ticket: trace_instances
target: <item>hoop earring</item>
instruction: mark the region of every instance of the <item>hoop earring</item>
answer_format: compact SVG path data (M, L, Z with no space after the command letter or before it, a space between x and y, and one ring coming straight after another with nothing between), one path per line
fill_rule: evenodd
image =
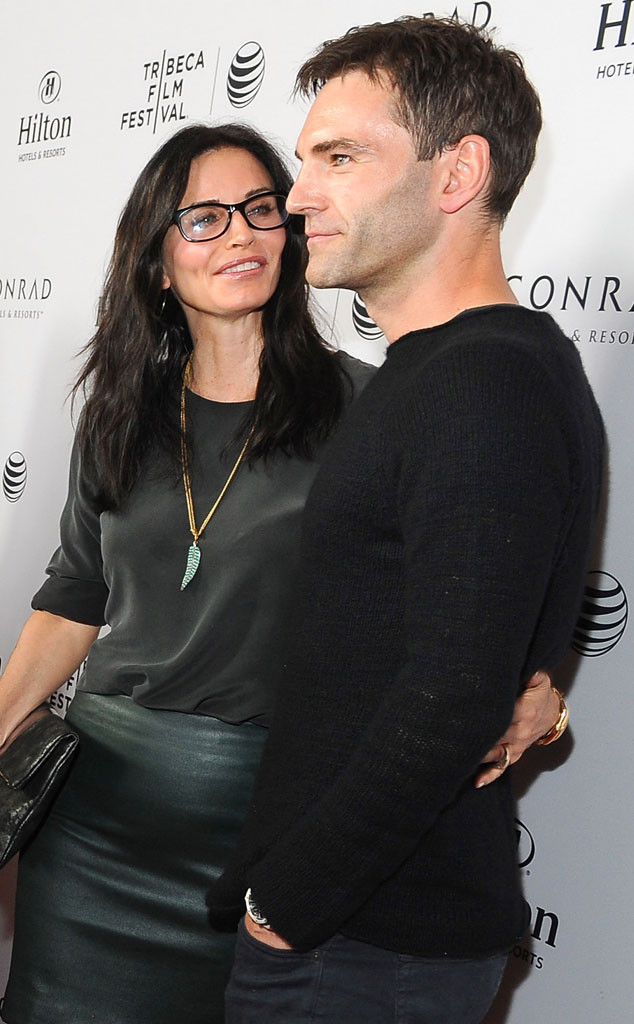
M154 355L154 358L157 363L164 363L169 357L169 336L168 329L166 326L162 331L158 339Z
M161 324L160 332L154 356L156 363L164 363L169 357L169 323ZM162 321L166 305L169 289L163 289L162 300L159 307L157 316L159 321Z

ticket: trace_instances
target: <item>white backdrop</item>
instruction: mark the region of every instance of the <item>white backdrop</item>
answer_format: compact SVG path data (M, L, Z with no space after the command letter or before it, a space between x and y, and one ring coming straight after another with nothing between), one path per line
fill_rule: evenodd
M629 690L633 635L627 628L627 595L633 592L634 552L630 544L632 395L634 363L633 155L631 138L634 47L634 0L494 0L404 8L392 0L347 0L321 0L319 8L286 0L267 4L243 0L238 11L199 0L180 5L158 0L112 0L106 5L78 5L72 0L14 0L4 15L0 51L4 87L0 117L3 244L0 251L0 547L2 569L0 657L6 663L56 540L72 431L66 395L77 369L76 353L93 332L96 304L119 211L141 166L164 139L189 119L250 120L291 154L307 106L289 96L297 66L322 40L339 34L351 25L411 13L458 14L465 20L497 27L497 39L521 52L544 103L545 123L537 164L504 232L505 263L521 303L549 311L577 343L606 420L610 446L611 477L607 525L591 566L586 605L561 685L571 687L572 728L559 745L528 754L518 774L518 853L533 914L530 936L513 951L506 981L488 1024L526 1024L535 1021L616 1024L632 1018L631 929L634 836L629 745L634 698ZM354 354L379 363L386 344L349 292L320 293L325 333ZM10 948L13 864L0 875L0 975L6 972Z

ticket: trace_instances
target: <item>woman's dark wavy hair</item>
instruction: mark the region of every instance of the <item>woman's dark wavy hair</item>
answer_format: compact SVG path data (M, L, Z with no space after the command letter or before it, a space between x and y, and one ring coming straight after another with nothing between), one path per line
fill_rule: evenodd
M292 176L274 147L251 127L233 123L219 126L191 125L180 130L159 149L141 173L120 218L99 309L96 333L86 347L87 357L72 392L74 399L81 390L86 398L78 426L78 439L83 460L95 473L97 504L101 509L117 509L131 489L150 450L162 449L178 464L180 447L178 397L184 359L192 346L183 310L170 291L163 293L162 243L184 194L193 160L210 151L231 148L247 150L268 170L276 191L286 195L292 184ZM311 314L305 276L306 253L302 220L293 217L287 228L278 288L263 310L264 343L259 366L259 378L252 412L237 432L236 441L252 430L246 454L250 463L279 451L310 459L316 445L330 434L342 412L349 382L340 362L320 337Z

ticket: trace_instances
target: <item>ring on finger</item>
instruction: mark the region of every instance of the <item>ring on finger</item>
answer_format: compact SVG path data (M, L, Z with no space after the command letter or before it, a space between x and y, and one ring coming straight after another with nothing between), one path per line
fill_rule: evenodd
M508 767L510 763L510 745L503 742L502 746L504 753L502 757L495 763L494 767L502 774Z

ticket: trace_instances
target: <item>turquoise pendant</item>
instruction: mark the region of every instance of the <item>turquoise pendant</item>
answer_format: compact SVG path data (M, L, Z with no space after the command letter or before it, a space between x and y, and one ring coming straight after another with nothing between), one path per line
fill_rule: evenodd
M197 572L201 557L201 553L196 541L188 548L188 553L186 570L180 588L182 592L191 581Z

